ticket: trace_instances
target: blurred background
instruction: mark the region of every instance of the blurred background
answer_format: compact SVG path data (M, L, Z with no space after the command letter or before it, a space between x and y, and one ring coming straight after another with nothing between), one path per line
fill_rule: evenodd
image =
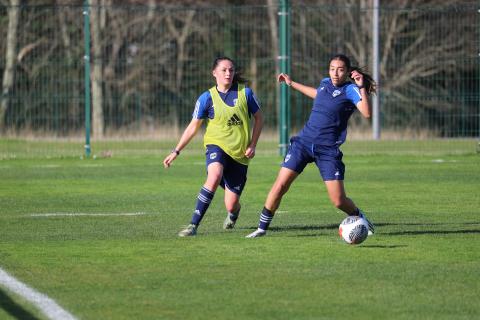
M362 119L358 113L350 119L349 140L399 140L466 139L471 142L472 150L477 148L480 134L479 65L480 22L478 1L352 0L280 1L276 0L194 1L127 0L49 1L0 0L0 68L2 91L0 109L0 138L37 140L48 139L92 140L92 144L108 140L151 139L158 141L172 141L178 139L191 118L197 97L215 83L210 71L215 57L225 55L231 57L242 70L260 101L266 122L263 138L279 142L282 98L287 109L285 122L291 135L302 127L309 114L312 101L293 91L285 98L276 82L276 75L284 62L294 80L316 87L322 78L328 76L328 60L334 53L344 53L371 74L377 73L378 87L378 133L373 132L372 121ZM78 150L83 153L83 141ZM285 12L288 18L282 21Z

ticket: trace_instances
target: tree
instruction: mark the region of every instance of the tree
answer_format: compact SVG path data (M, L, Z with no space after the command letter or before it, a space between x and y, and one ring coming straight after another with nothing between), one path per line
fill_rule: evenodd
M104 103L102 86L103 82L102 51L102 47L100 16L99 12L105 10L104 5L99 5L98 0L89 0L90 9L91 15L90 14L91 19L92 51L93 54L91 74L92 98L92 129L94 138L98 138L103 137L104 131L104 116L103 107Z
M431 117L431 113L440 113L454 109L457 105L445 97L451 97L451 89L458 81L459 71L469 72L460 58L466 59L476 49L472 47L479 40L475 28L479 25L476 21L478 14L473 4L470 9L462 0L445 0L440 7L435 0L393 0L380 2L380 68L382 107L385 122L405 127L412 126L423 129L421 124L426 122L425 117ZM299 11L297 19L293 22L294 38L299 39L306 37L310 42L309 47L313 49L317 57L310 55L308 51L300 46L292 46L293 55L301 56L302 60L296 68L305 71L312 67L312 61L318 60L318 54L327 58L333 53L342 52L353 58L354 63L371 70L372 24L373 1L369 0L346 0L341 3L331 0L316 1L319 11Z
M0 131L3 131L5 127L5 116L9 103L10 96L14 82L14 71L16 54L18 26L19 22L19 10L20 0L11 0L9 9L8 10L8 24L7 39L5 61L6 59L4 74L3 73L2 92L0 107Z

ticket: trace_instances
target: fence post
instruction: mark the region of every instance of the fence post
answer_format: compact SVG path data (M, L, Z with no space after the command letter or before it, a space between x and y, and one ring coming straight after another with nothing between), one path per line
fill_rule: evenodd
M84 61L85 65L84 70L84 80L85 90L84 94L85 102L84 100L85 106L85 155L87 158L90 157L91 151L90 141L91 121L90 111L91 107L90 94L90 16L88 0L84 0L83 12L84 18L84 42L85 50Z
M372 96L372 116L373 138L375 140L380 140L380 122L379 99L380 90L379 59L379 0L373 0L373 9L372 16L373 14L372 25L373 30L372 35L373 45L372 52L373 50L372 58L373 56L372 66L373 78L376 82L378 86L377 89L377 94Z
M279 0L280 2L278 16L279 14L279 34L280 54L278 58L280 66L280 72L290 74L290 16L289 18L290 10L290 5L288 0ZM280 108L279 137L280 135L279 152L283 157L286 153L288 144L290 121L290 92L286 84L282 83L280 87Z
M480 97L477 96L478 100L478 117L477 136L478 139L477 144L477 150L476 148L477 153L480 153ZM480 78L480 49L477 53L477 74L479 80ZM477 49L480 45L480 32L479 35L478 44ZM478 81L479 85L479 90L477 94L477 95L480 94L480 81ZM480 14L480 9L478 9L476 13ZM479 28L480 30L480 22L477 28ZM477 21L479 21L480 17L479 19L477 15Z

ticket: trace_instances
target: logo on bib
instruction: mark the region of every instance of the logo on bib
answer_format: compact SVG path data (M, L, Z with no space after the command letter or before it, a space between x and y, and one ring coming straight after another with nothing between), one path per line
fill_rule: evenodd
M239 126L243 124L242 120L235 114L228 120L227 125L228 126Z

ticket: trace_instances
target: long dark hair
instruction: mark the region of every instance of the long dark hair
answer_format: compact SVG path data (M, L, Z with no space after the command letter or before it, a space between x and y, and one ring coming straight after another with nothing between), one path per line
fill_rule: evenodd
M377 86L371 75L366 72L361 68L357 66L352 66L350 60L346 55L342 54L335 54L330 60L330 62L334 60L339 60L344 62L346 66L349 73L349 75L352 71L356 71L362 74L364 78L364 86L368 94L375 94L376 92L376 88Z
M233 65L234 67L234 77L232 82L233 84L237 83L246 84L250 81L242 77L242 72L241 68L237 67L234 61L230 58L226 56L222 56L215 58L215 59L212 66L212 71L216 68L221 61L226 60L230 61Z

